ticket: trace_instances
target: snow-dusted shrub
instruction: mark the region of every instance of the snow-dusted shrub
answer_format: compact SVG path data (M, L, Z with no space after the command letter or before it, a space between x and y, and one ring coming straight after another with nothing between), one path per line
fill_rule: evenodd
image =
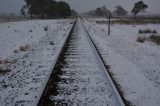
M155 30L154 29L152 33L154 34L157 34L157 31Z
M32 32L32 29L30 29L29 32Z
M146 39L145 37L140 37L140 35L137 39L137 42L144 43Z
M44 31L48 31L48 26L45 26L44 29Z
M143 30L140 29L139 32L141 35L143 32Z
M28 44L27 46L22 47L24 46L22 46L20 47L20 51L27 51L29 48Z
M151 34L149 33L157 34L157 31L156 30L146 29L145 30L139 29L139 33L142 34Z
M16 53L19 51L17 50L12 51L15 53Z
M50 41L50 45L54 45L54 42L52 41Z
M151 35L149 38L151 41L159 45L160 45L160 36L156 35Z

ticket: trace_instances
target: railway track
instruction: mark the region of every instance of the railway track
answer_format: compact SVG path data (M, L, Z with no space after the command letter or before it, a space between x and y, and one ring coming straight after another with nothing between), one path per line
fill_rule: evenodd
M38 106L124 106L124 104L113 83L99 55L87 31L83 25L80 21L82 20L78 19L75 23L71 32L66 42L55 66L53 70L53 72L47 84L38 104Z

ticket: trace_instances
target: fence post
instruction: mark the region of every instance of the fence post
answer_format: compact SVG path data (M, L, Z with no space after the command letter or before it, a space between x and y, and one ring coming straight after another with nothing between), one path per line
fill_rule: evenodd
M111 14L109 10L108 15L108 35L110 35L110 25L111 21L110 23Z

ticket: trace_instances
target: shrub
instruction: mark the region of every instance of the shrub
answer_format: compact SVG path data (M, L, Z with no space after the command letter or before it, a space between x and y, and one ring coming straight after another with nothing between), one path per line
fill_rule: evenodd
M27 51L29 48L28 44L27 46L22 47L24 46L22 46L20 47L20 51Z
M52 41L50 41L50 45L54 45L54 42Z
M19 32L16 30L14 30L14 32Z
M145 37L138 37L137 40L137 42L144 43L146 39Z
M155 30L154 29L152 33L154 34L157 34L157 31Z
M32 29L30 29L29 32L32 32Z
M14 50L14 53L18 53L18 51L16 50Z
M147 29L143 31L145 32L143 33L151 33L153 32L149 29Z
M48 31L48 26L45 26L44 29L44 31Z
M160 45L160 36L156 35L151 35L149 38L151 41L159 45Z
M139 33L142 34L151 34L149 33L157 34L157 31L156 30L146 29L145 30L139 29Z
M141 35L143 32L143 30L140 29L139 32Z

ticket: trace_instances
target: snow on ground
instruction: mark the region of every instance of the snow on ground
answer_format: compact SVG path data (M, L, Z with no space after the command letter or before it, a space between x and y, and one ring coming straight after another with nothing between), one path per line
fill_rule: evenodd
M112 73L113 73L115 78L121 86L125 96L125 98L137 106L159 106L160 102L160 53L160 46L152 42L148 41L146 41L143 43L136 42L138 36L144 36L148 37L149 35L148 34L144 34L142 35L138 34L139 29L150 29L155 30L159 33L160 28L160 24L155 24L133 25L120 25L116 24L111 26L111 36L107 35L107 25L101 24L96 24L94 20L93 22L84 21L85 25L89 31L89 32L94 40L101 53L101 54L107 65L110 65Z
M15 50L19 49L20 46L25 46L32 43L33 42L37 41L38 43L38 39L46 35L46 31L44 31L44 28L47 27L50 29L55 29L60 26L64 23L62 20L57 21L51 20L46 20L48 21L42 20L36 20L32 21L26 21L16 22L0 23L0 50L1 48L0 55L0 60L3 59L7 58L7 56L12 55Z
M29 106L36 105L41 94L43 90L45 84L51 72L57 56L71 28L73 20L67 20L35 20L18 22L2 23L0 25L0 58L2 62L1 61L0 65L1 68L9 70L9 72L5 73L0 73L0 106L18 106L22 105ZM27 49L23 50L19 50L20 46L25 46L28 45ZM44 31L44 27L45 27L48 26L48 31ZM16 54L12 51L17 50ZM3 59L8 60L6 61L2 61Z

